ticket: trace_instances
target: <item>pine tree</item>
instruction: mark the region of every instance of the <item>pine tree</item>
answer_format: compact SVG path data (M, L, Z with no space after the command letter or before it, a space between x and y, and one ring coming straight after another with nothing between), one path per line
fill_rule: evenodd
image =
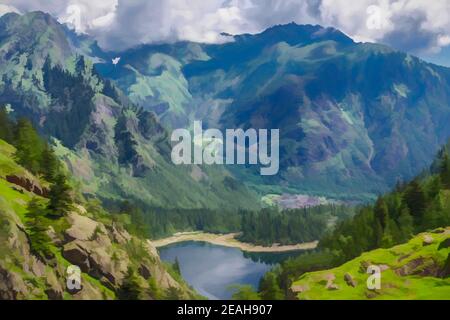
M263 278L261 281L259 291L263 300L282 300L284 299L284 295L277 281L277 279L274 273L272 272L268 272Z
M382 197L381 198L380 196L375 205L374 212L375 217L379 222L383 230L385 230L386 229L389 217L388 213L388 209L386 203Z
M402 237L401 241L406 241L412 237L414 232L414 224L413 217L409 214L409 209L405 207L401 209L401 211L400 215L398 219L398 223L400 228L400 230Z
M19 119L15 129L15 145L16 149L15 158L18 163L35 174L40 172L40 164L42 153L44 146L43 142L29 120L22 118Z
M382 243L384 234L383 229L379 220L375 219L374 234L375 232L375 248L378 248L382 246Z
M51 148L48 144L44 144L44 146L41 157L41 162L40 164L41 172L46 180L49 182L53 183L54 182L59 171L59 161Z
M175 271L176 272L180 275L181 275L181 270L179 262L178 257L176 257L173 265L173 268Z
M427 191L428 196L430 199L434 199L438 194L439 196L441 189L442 191L443 186L441 178L439 175L435 175L430 178L430 180L428 184L428 193Z
M70 211L72 208L73 199L72 198L72 189L68 183L66 177L62 174L58 174L55 179L53 184L51 186L49 194L50 201L49 202L48 207L51 216L57 217L61 217Z
M13 140L13 129L11 121L9 118L8 113L5 107L1 107L0 110L0 139L4 140L10 144Z
M86 65L83 54L82 56L81 54L77 59L76 63L75 70L78 76L79 75L83 75L85 73Z
M118 292L118 296L120 300L139 300L142 293L142 289L139 283L139 280L136 274L132 269L133 268L129 267L126 275L120 288Z
M234 300L261 300L261 298L258 293L254 290L252 286L248 285L236 285L230 288L235 290L235 292L232 296L233 301Z
M414 219L416 226L420 226L422 222L426 207L426 197L424 192L420 184L417 179L411 182L408 186L404 195L404 200L410 212Z
M29 202L26 214L26 221L25 225L30 241L30 245L33 253L43 259L53 257L53 254L50 249L51 240L46 232L48 228L47 224L45 220L45 209L41 206L36 198L34 198Z
M441 162L440 175L442 182L443 186L447 189L450 189L450 157L447 149L445 149L442 156Z
M180 288L173 287L169 287L166 292L165 295L165 300L180 300L182 297L182 292Z

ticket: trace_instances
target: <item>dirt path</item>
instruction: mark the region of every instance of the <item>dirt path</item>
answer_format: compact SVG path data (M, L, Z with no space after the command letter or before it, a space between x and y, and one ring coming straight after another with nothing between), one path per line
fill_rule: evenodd
M292 245L281 245L275 244L269 247L260 246L241 242L234 238L239 235L238 233L222 234L214 234L199 232L185 232L183 233L178 233L170 237L154 241L151 243L156 247L162 247L170 244L189 241L207 242L213 244L222 246L238 248L247 252L284 252L315 249L319 245L317 241Z

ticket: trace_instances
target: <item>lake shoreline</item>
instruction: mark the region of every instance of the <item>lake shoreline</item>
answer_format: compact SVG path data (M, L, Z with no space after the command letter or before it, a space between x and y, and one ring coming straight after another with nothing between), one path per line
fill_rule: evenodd
M275 244L269 247L250 244L248 243L244 243L236 239L239 233L220 234L215 234L200 232L184 232L182 233L177 233L170 237L151 241L156 248L164 247L172 244L191 241L198 242L205 242L221 246L236 248L246 252L261 253L277 253L310 250L317 249L318 241L297 244L295 245L281 245Z

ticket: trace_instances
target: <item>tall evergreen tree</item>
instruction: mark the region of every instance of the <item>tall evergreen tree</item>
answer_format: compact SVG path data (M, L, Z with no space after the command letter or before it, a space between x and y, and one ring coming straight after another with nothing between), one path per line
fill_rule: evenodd
M30 245L33 253L42 258L51 258L53 255L50 249L51 240L46 232L48 227L45 218L45 209L41 206L36 198L33 198L29 203L27 208L26 217L26 221L25 225L30 241Z
M270 272L265 275L261 281L259 291L263 300L282 300L284 299L284 295L278 283L275 274L272 272Z
M379 222L383 230L385 230L387 226L389 217L388 210L388 208L383 198L379 197L375 205L374 212L375 217Z
M119 299L124 300L139 300L142 293L142 291L138 278L136 274L131 267L129 267L126 275L120 288L118 292L118 295Z
M77 57L76 66L75 65L75 70L78 75L83 75L85 73L86 65L85 60L83 55L81 55Z
M450 189L450 157L447 148L445 148L442 157L441 162L440 175L442 182L443 186L447 189Z
M40 169L40 165L42 153L44 146L43 142L29 120L24 118L18 120L15 130L15 143L16 149L15 158L18 163L33 173L39 173Z
M414 219L416 225L420 225L422 221L425 212L426 206L426 196L418 180L416 179L409 184L404 195L404 200L410 212Z
M181 275L181 270L178 258L177 256L175 259L174 265L173 263L173 268L177 273Z
M405 207L401 209L401 212L398 221L399 226L402 238L400 241L406 241L412 237L414 232L414 221L412 217L409 212L409 209Z
M8 113L5 107L1 107L0 110L0 139L4 140L10 144L13 140L13 127L10 119L9 118Z
M72 189L68 183L66 177L62 174L58 174L55 179L53 184L51 186L49 194L50 201L49 202L48 207L51 216L57 217L61 217L67 213L71 210L73 201L72 196Z
M41 169L41 172L46 180L49 182L53 183L54 182L59 171L59 161L53 151L51 147L46 143L45 142L41 157L41 161L40 165Z

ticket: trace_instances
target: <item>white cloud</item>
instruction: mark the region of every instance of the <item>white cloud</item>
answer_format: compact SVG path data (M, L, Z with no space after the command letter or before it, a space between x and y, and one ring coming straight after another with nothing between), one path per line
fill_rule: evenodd
M40 10L48 12L58 17L60 21L71 22L79 32L86 32L96 37L105 48L112 49L121 49L142 43L187 40L202 42L220 42L224 40L220 35L221 31L233 34L259 32L272 25L292 22L317 24L336 27L359 41L380 41L407 50L418 53L435 51L450 44L450 0L361 0L349 2L348 0L101 0L0 0L5 5L0 5L0 12L14 9L21 11Z
M58 14L59 20L64 23L68 23L75 27L78 32L87 33L92 30L109 26L114 22L118 0L104 0L100 1L84 0L73 0L68 2L67 6L63 12Z
M0 16L4 15L4 14L12 12L19 13L20 13L18 9L10 5L0 4Z
M118 0L102 0L100 1L90 0L12 0L0 0L0 1L5 3L5 5L0 5L0 11L2 6L16 8L17 11L25 12L38 10L47 12L58 18L59 21L65 23L69 23L76 28L78 32L87 32L110 25L114 20L115 13Z
M350 6L346 0L322 0L319 20L324 24L332 25L338 28L357 39L362 39L366 41L377 41L384 42L402 49L419 53L436 50L448 44L446 40L450 35L450 1L446 0L364 0L354 1Z

